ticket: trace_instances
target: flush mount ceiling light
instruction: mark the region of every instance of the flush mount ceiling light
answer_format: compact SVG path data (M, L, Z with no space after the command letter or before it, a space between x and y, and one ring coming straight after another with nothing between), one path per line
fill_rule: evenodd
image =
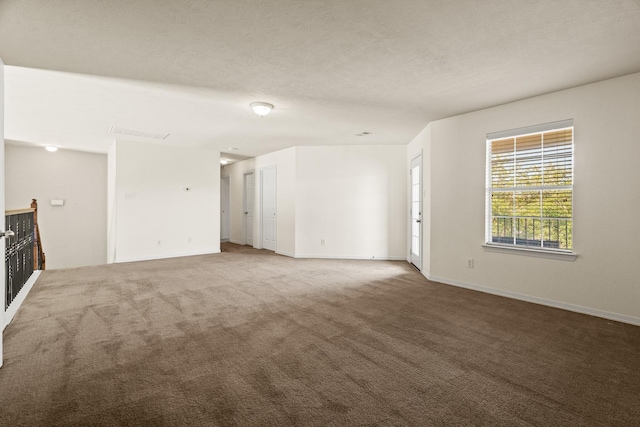
M262 117L270 113L274 106L271 104L263 102L255 102L250 104L251 107L254 112L258 115Z
M225 165L229 163L229 160L227 159L221 158L220 161L221 164L224 165Z
M50 146L45 146L45 149L50 152L56 152L58 149L58 147L52 146L48 145Z

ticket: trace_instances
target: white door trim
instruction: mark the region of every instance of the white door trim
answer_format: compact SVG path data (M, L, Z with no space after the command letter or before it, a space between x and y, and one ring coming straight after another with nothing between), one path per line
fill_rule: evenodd
M260 240L259 248L264 248L264 232L265 228L264 223L264 199L265 195L264 188L264 172L273 170L276 178L274 192L274 196L275 200L273 201L274 205L275 212L274 237L274 245L273 249L267 249L275 251L277 250L277 165L272 165L260 169L260 221L259 219L260 227Z
M409 172L410 176L409 185L409 258L410 263L417 267L422 272L423 258L424 254L423 245L423 228L422 219L424 218L423 211L423 171L422 152L411 160ZM415 214L413 206L414 202L413 181L414 167L418 167L419 176L418 177L418 196L419 202L417 215ZM418 231L418 254L414 254L413 249L413 244L414 232L413 234L414 221L417 221L419 230Z

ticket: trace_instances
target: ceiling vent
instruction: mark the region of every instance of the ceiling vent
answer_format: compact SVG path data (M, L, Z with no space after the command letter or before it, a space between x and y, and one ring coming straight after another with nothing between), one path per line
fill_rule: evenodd
M137 130L118 127L112 125L109 130L110 134L127 136L130 137L134 137L150 139L157 140L162 140L166 139L169 135L169 133L157 133L141 131Z

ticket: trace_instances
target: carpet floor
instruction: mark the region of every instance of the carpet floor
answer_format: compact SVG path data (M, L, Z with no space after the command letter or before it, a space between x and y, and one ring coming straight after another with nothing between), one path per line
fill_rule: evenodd
M430 282L405 262L294 259L226 243L221 254L43 272L13 322L5 329L5 365L0 371L0 426L251 426L554 425L640 425L640 328L602 319Z

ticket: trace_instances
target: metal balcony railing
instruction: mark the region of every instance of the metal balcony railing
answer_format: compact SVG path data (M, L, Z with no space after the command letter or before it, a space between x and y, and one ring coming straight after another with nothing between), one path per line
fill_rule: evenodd
M45 270L45 257L43 252L37 224L37 202L34 198L30 208L21 210L7 211L5 215L5 230L12 230L15 235L5 238L6 292L5 305L4 309L6 310L29 279L35 270Z
M502 217L494 216L492 219L492 230L491 243L506 244L518 246L568 250L572 249L572 220L568 218L512 217Z

